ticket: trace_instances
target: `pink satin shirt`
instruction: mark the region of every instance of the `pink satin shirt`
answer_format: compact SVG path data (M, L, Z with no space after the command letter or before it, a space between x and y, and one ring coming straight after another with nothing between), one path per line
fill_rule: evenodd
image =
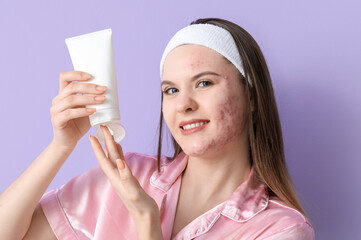
M272 239L276 240L289 239L314 239L314 230L309 221L299 212L287 206L276 197L268 197L267 188L264 183L257 181L252 168L248 179L239 186L228 200L216 206L195 219L180 231L173 239L178 240L189 239L206 240L219 239L225 240L232 239ZM46 193L40 201L41 206L50 225L58 239L62 240L83 239L112 240L137 240L136 227L126 208L113 189L100 167L95 167L89 171L74 178L60 188ZM157 203L160 209L161 223L164 239L170 239L172 231L180 187L182 173L188 163L188 157L182 152L174 161L168 161L167 157L162 157L163 164L159 173L157 169L157 162L156 157L133 153L126 153L125 158L133 173L144 189Z

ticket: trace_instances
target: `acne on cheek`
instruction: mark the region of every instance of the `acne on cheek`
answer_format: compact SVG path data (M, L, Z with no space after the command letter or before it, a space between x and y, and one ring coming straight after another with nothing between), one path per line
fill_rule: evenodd
M240 99L236 97L228 97L222 104L218 106L216 110L219 114L214 120L214 123L217 123L216 132L211 133L211 137L200 142L196 143L198 145L194 145L192 153L196 155L201 155L211 150L213 151L221 149L230 142L234 141L235 137L240 135L242 127L241 111L237 102Z
M218 107L219 116L215 119L218 125L217 128L217 136L210 141L207 145L207 149L220 149L229 143L235 140L236 137L241 135L243 122L243 118L239 104L240 99L237 97L233 97L231 98L227 98L225 102Z
M217 124L216 129L217 127L217 136L215 136L210 140L205 140L201 142L197 149L197 154L205 153L209 150L217 150L221 149L229 143L235 140L236 137L240 136L242 132L243 118L239 104L240 99L237 97L231 97L226 99L227 100L217 108L219 113L218 117L214 120Z

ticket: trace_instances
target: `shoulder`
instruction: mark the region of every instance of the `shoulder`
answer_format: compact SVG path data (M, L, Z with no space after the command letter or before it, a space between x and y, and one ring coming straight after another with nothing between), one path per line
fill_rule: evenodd
M295 209L288 206L282 201L276 197L270 197L269 199L267 208L263 212L259 214L258 218L263 219L264 231L261 239L315 239L314 230L310 221L301 213Z
M309 223L309 220L301 213L295 209L290 207L287 205L277 197L273 196L269 198L267 209L266 207L265 212L267 216L278 220L278 222L286 224L287 223L298 224Z

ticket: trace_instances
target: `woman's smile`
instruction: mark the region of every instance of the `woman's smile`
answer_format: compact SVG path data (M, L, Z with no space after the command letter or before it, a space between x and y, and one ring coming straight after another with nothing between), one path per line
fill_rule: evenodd
M203 130L209 122L209 120L201 119L193 119L189 121L183 121L179 124L180 126L181 133L184 135L188 135L199 131Z

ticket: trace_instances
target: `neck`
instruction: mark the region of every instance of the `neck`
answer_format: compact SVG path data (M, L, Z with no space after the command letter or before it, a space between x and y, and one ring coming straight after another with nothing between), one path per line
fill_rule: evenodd
M242 148L240 143L236 143L232 146L229 146L209 156L189 156L188 164L183 174L182 182L189 192L194 198L201 199L205 201L209 200L222 201L227 200L237 187L248 178L251 169L250 165L249 152L247 147ZM243 146L247 146L245 143Z

